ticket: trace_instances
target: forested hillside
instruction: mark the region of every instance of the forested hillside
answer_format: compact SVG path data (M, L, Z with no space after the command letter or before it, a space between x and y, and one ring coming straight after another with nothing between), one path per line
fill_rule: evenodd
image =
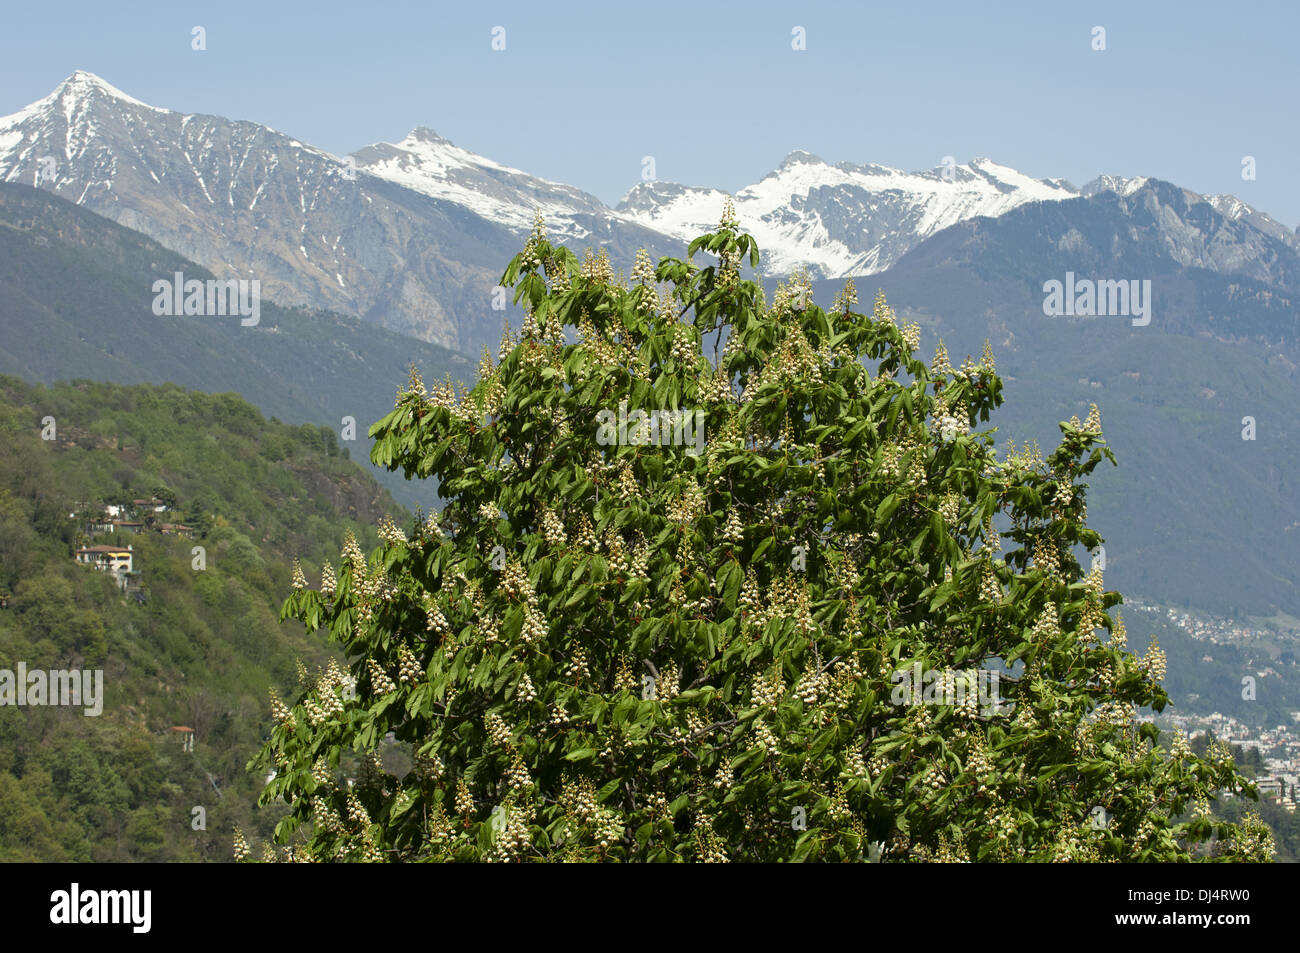
M103 669L103 714L95 718L71 707L0 706L0 861L229 860L232 828L269 833L277 815L253 807L261 780L245 769L262 740L270 688L293 694L298 660L311 669L327 660L325 644L293 622L279 623L278 609L289 587L294 556L315 583L324 557L338 552L349 529L367 546L375 544L374 526L384 514L401 515L400 507L354 462L343 458L332 430L270 422L239 396L189 392L175 386L120 386L82 382L48 388L0 379L0 669ZM92 536L69 514L101 503L149 496L157 490L175 498L175 520L196 527L193 539L149 529ZM108 542L132 550L140 597L120 591L110 574L73 562L79 545ZM193 751L184 750L178 726L195 729ZM199 806L206 812L206 829L196 830Z

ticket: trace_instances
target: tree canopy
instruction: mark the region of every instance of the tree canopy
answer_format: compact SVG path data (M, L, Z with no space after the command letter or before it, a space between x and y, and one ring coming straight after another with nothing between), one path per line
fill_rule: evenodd
M999 452L986 423L1003 398L991 351L954 367L941 343L927 366L917 325L902 326L881 294L863 315L851 280L828 310L813 303L805 276L781 284L770 304L741 265L757 266L759 249L728 208L717 231L692 241L685 259L638 257L630 277L616 276L605 253L578 255L548 241L540 224L501 278L528 315L517 337L508 328L496 361L485 354L473 389L427 388L415 370L391 413L372 427L374 463L438 483L446 507L405 530L385 522L379 548L367 555L352 541L314 590L299 572L282 614L330 631L351 662L319 672L292 706L273 698L274 729L257 765L277 771L262 798L292 805L276 834L293 858L368 860L894 861L1267 859L1272 845L1258 818L1223 825L1208 813L1215 793L1249 791L1222 745L1197 758L1179 734L1166 746L1138 709L1165 707L1163 652L1154 644L1141 659L1126 650L1123 623L1108 612L1122 601L1079 556L1102 541L1086 524L1086 477L1111 456L1096 412L1061 424L1061 445L1045 459L1036 447Z

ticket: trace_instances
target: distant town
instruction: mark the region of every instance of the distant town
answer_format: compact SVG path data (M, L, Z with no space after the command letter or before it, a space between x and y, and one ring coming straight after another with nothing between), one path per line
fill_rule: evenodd
M1297 785L1300 784L1300 699L1295 699L1296 710L1290 712L1291 722L1263 727L1246 723L1231 715L1214 710L1207 713L1185 713L1176 709L1200 700L1194 695L1178 700L1184 703L1175 709L1177 713L1146 714L1141 719L1155 723L1161 729L1183 729L1191 740L1211 732L1219 740L1247 751L1258 751L1263 767L1254 779L1261 799L1277 802L1281 807L1294 814L1297 804ZM1126 600L1125 607L1160 616L1195 640L1206 642L1209 646L1263 647L1295 636L1295 630L1252 626L1237 620L1212 619L1167 607L1145 605L1134 600ZM1265 663L1254 668L1246 675L1261 679L1280 675L1274 666ZM1208 648L1200 660L1203 663L1214 662L1213 650Z

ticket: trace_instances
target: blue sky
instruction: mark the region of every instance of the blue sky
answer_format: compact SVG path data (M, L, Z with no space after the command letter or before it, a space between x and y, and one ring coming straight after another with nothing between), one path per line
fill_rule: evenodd
M828 159L918 169L983 155L1039 177L1060 176L1080 185L1100 173L1157 176L1203 193L1231 192L1294 228L1300 221L1300 124L1295 120L1300 78L1291 48L1300 34L1300 4L1288 3L869 3L413 3L377 2L61 2L8 4L0 40L0 115L43 97L75 68L87 69L152 105L258 121L340 155L375 141L395 141L420 124L492 159L588 190L612 205L640 178L642 156L655 156L657 178L735 190L762 177L796 148ZM1256 158L1257 180L1243 182L1240 165L1247 154ZM191 29L205 27L207 50L191 49ZM506 50L492 51L492 28L505 26ZM1106 51L1092 50L1093 26L1106 28ZM807 50L790 48L794 26L805 27Z

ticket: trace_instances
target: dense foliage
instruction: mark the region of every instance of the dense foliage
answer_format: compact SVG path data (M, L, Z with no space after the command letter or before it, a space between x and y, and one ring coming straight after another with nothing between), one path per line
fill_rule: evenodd
M413 378L391 413L373 427L373 462L439 481L446 509L405 531L386 523L369 557L352 540L316 591L299 576L283 613L329 631L350 657L350 673L333 667L290 706L273 698L274 728L258 765L279 772L263 797L290 805L276 836L297 858L422 860L1180 860L1213 836L1219 858L1266 859L1269 833L1253 816L1239 826L1214 823L1207 809L1216 792L1247 787L1222 746L1198 759L1178 734L1167 749L1136 709L1165 706L1159 645L1136 659L1108 611L1122 600L1075 556L1101 541L1086 525L1085 479L1109 454L1096 412L1061 425L1061 446L1045 459L1034 448L998 457L991 433L974 431L1002 401L991 352L953 368L941 343L930 366L918 358L919 328L900 326L882 295L869 316L857 312L851 282L829 310L814 305L801 278L779 288L771 305L739 269L758 252L728 211L718 231L693 241L686 260L639 257L630 282L617 278L604 255L578 258L536 231L502 277L529 314L466 395ZM951 690L970 671L997 672L992 705L928 694L900 698L898 675L919 671ZM655 437L635 411L704 411L704 446ZM412 754L399 773L386 760L388 738ZM338 766L355 751L364 761L354 777Z
M277 817L255 809L263 777L250 777L244 767L265 739L259 715L269 687L293 683L296 660L325 664L327 652L320 640L279 622L275 612L290 581L291 552L317 559L337 547L349 525L371 540L380 515L401 512L357 466L342 459L332 431L270 423L236 395L206 395L169 387L124 387L81 382L46 388L0 378L0 669L102 669L105 700L102 715L87 717L82 708L0 705L0 861L227 861L234 826L269 833ZM151 532L85 537L86 520L68 518L80 506L149 496L155 492L174 497L179 512L158 517L208 528L194 540ZM131 544L147 603L123 594L108 575L74 562L73 551L81 543ZM194 751L184 751L171 727L184 725L196 730ZM54 440L41 440L45 417L54 417ZM194 546L204 547L204 567L195 569ZM195 806L207 812L198 830Z

